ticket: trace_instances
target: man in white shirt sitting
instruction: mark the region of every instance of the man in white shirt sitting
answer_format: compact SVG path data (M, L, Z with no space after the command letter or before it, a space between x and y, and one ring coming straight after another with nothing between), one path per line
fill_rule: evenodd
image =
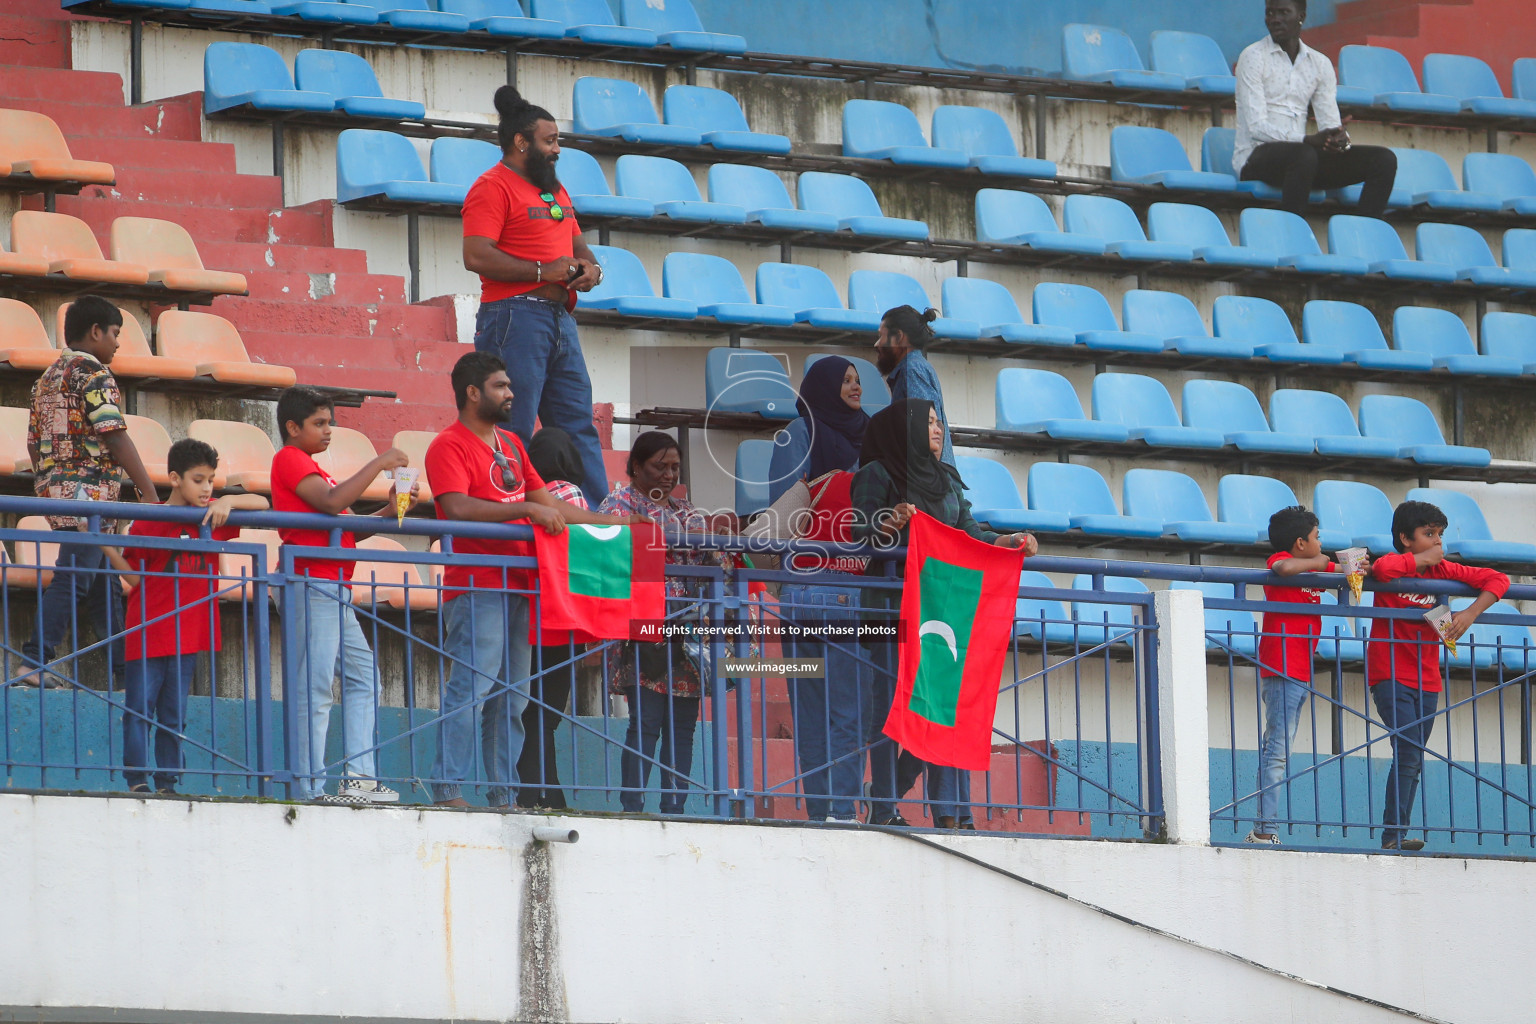
M1249 46L1242 53L1236 66L1236 136L1233 165L1242 180L1259 180L1282 190L1282 208L1303 215L1311 191L1334 189L1353 184L1364 184L1358 206L1360 214L1380 218L1386 207L1396 177L1396 155L1387 147L1352 146L1337 109L1337 73L1328 58L1300 41L1307 10L1306 0L1266 0L1265 18L1270 37ZM1306 135L1309 105L1315 115L1319 131Z

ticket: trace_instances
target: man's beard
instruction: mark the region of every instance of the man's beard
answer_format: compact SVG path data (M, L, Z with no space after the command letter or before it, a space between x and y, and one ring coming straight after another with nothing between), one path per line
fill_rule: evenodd
M487 397L482 399L477 412L480 418L484 421L494 423L505 423L510 421L512 407L511 402L504 405Z
M560 187L555 168L558 157L549 157L535 147L528 150L525 167L527 176L531 182L544 191L553 193Z
M876 351L876 366L881 375L888 375L897 368L901 359L890 349L879 347Z

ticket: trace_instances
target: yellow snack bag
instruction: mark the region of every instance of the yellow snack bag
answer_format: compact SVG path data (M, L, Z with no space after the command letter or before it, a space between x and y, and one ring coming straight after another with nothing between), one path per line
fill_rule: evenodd
M1453 657L1457 654L1457 643L1449 637L1453 614L1448 606L1440 605L1424 613L1425 620L1434 628Z
M1353 603L1357 605L1362 601L1365 566L1369 559L1368 549L1361 547L1352 547L1337 552L1335 558L1340 570L1345 573L1353 596Z
M410 499L411 491L419 476L420 469L412 467L402 467L394 470L395 492L395 507L397 514L397 524L403 523L403 519L410 505Z

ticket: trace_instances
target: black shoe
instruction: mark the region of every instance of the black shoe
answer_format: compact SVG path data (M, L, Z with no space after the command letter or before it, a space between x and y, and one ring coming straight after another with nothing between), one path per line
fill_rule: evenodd
M910 823L904 819L901 815L897 814L871 823L876 825L887 827L910 827Z
M130 786L128 792L138 794L148 794L152 792L150 786L145 783L141 783Z
M1426 844L1424 840L1405 838L1401 840L1384 840L1382 844L1382 850L1398 850L1406 852L1414 852L1422 850Z
M166 785L157 788L155 792L159 795L166 796L174 796L178 795L174 786Z

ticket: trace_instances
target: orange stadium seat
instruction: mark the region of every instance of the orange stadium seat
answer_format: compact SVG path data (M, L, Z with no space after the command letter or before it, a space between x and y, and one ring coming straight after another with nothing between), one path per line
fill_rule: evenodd
M410 563L398 562L366 561L360 558L356 564L353 578L352 599L355 604L374 607L385 605L398 609L409 607L413 610L428 611L438 607L438 591L423 586L417 568ZM375 536L358 540L357 545L360 550L384 550L403 553L408 549L389 537Z
M220 556L219 574L222 578L218 583L219 599L226 602L249 601L254 598L255 588L253 583L235 584L238 578L251 576L253 567L250 559L246 556L222 552ZM257 571L271 573L277 570L279 562L279 550L281 543L278 533L272 530L241 528L237 543L264 545L266 551L265 564L256 567Z
M22 110L0 109L0 169L11 177L43 182L77 182L85 184L114 185L115 171L110 163L74 159L59 127L52 119L43 114Z
M403 430L396 433L392 440L392 447L399 448L407 454L410 460L410 465L421 469L419 500L422 505L432 502L432 495L429 482L425 475L425 455L430 444L437 435L433 431Z
M42 322L35 310L26 303L14 299L0 298L0 345L6 346L0 352L0 361L15 370L38 372L45 369L55 361L59 354L48 338Z
M111 364L112 373L119 377L164 379L169 380L193 380L197 375L196 367L188 361L155 356L137 319L129 310L119 308L124 322L119 335L119 348ZM64 342L64 324L66 314L72 303L63 303L58 310L56 336L61 346Z
M114 259L126 261L148 268L148 280L159 283L172 290L238 295L247 295L247 282L243 274L205 269L192 237L183 227L170 221L133 217L118 217L111 226L111 248Z
M149 281L149 270L142 265L105 259L90 227L80 219L62 214L23 210L14 215L11 222L12 250L19 255L40 258L48 262L48 272L73 280L106 284L143 285Z
M30 412L26 407L0 407L0 475L11 476L20 471L30 471L30 455L25 446Z
M0 245L0 274L13 276L44 277L48 274L49 266L48 261L40 257L21 255L7 250Z
M237 328L227 320L215 314L167 309L160 315L157 326L157 337L160 354L165 357L194 363L198 377L208 377L219 383L285 388L296 384L296 373L289 367L251 362Z
M343 427L333 427L330 448L316 457L316 462L339 482L354 476L378 455L372 443L366 435L359 431ZM381 473L366 489L361 500L381 502L387 500L393 482Z
M160 487L167 487L170 483L167 467L168 455L172 442L164 426L158 421L148 417L133 415L126 415L128 434L153 482ZM216 477L215 486L220 483Z
M227 486L241 488L249 492L270 495L270 470L275 451L272 441L265 431L253 424L220 420L198 419L189 424L188 436L211 444L219 452L221 473L225 478Z
M51 580L58 553L58 544L17 540L12 542L15 550L5 569L6 585L30 589L46 587ZM15 529L27 531L47 531L51 529L46 518L41 516L27 516L20 519Z

